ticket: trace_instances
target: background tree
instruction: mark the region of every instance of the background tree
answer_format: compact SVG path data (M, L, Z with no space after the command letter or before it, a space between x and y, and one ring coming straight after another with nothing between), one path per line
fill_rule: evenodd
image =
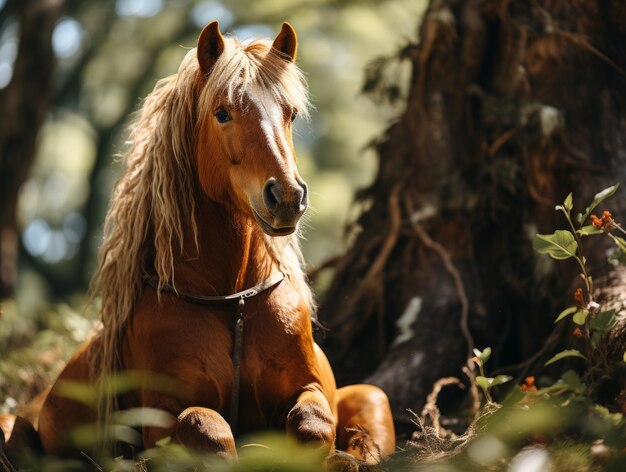
M357 194L357 200L368 205L353 226L354 243L346 255L338 260L336 274L320 308L320 318L331 326L325 342L342 384L365 379L384 388L399 418L407 420L407 407L419 412L436 379L450 375L459 376L474 347L493 346L492 366L519 375L536 371L562 345L576 344L563 324L551 337L554 316L582 282L576 277L576 267L533 255L531 240L535 233L551 232L565 223L553 209L572 190L578 202L589 202L596 192L626 178L626 72L626 5L618 1L561 0L536 2L432 0L420 28L419 42L407 45L395 59L409 61L412 72L405 110L375 144L380 164L374 183ZM622 311L626 276L623 266L607 264L605 241L585 246L602 299ZM378 97L397 96L386 69L391 61L381 61L368 72L365 89ZM626 201L622 187L609 210L626 220ZM619 385L611 383L604 393L615 396Z
M6 88L0 91L0 108L4 123L0 129L0 299L12 294L17 272L18 234L16 223L16 210L18 191L27 178L31 166L35 158L36 139L47 113L49 107L55 59L51 44L52 32L63 6L63 0L34 0L30 1L9 1L1 12L0 21L12 15L17 16L16 25L19 32L19 41L17 48L12 77Z

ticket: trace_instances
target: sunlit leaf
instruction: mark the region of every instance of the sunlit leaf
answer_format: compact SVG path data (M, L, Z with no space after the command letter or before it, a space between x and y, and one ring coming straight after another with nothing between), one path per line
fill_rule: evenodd
M497 375L493 380L491 386L494 386L503 384L509 382L514 377L507 375Z
M616 184L603 190L595 195L593 200L591 204L585 209L585 212L578 215L577 218L578 223L582 225L583 222L588 218L590 214L600 203L614 194L617 190L619 186L619 181Z
M55 387L55 394L62 397L87 405L92 406L96 404L97 396L97 392L91 385L86 382L81 382L70 380L60 379Z
M567 196L564 201L563 206L568 212L572 210L573 206L573 199L571 191Z
M574 315L572 319L575 324L579 325L584 325L586 319L589 314L589 311L585 309L581 310L578 310Z
M586 360L585 356L577 350L573 349L568 349L570 350L565 350L560 352L547 361L543 366L547 366L560 360L565 358L572 357L576 357L581 358Z
M483 365L488 361L491 355L492 351L490 347L486 347L482 352L478 349L474 348L473 351L474 354Z
M175 418L170 414L165 411L159 409L143 407L144 408L133 408L116 412L113 416L112 423L135 427L144 427L148 426L152 427L167 428L173 425Z
M559 230L554 233L545 235L539 234L535 235L533 242L533 247L538 253L547 254L553 258L559 260L563 260L568 259L574 256L578 246L572 233L564 230Z
M503 384L510 381L513 377L506 375L499 375L494 378L492 378L481 376L476 376L476 384L484 390L487 390L495 386Z
M482 352L480 358L480 359L484 365L490 358L492 351L490 347L486 347Z
M490 384L489 380L492 380L482 376L476 376L476 384L484 391L488 391L490 386Z
M604 231L595 227L592 225L586 225L576 231L579 235L583 236L587 236L600 234L604 234Z
M578 307L574 306L570 307L569 307L564 310L559 314L554 322L555 323L559 322L559 321L568 316L574 313L578 310Z
M601 312L597 315L591 319L589 324L590 328L601 331L605 331L611 328L615 323L615 316L616 310L614 309Z
M623 360L626 364L626 352L625 350L623 357Z

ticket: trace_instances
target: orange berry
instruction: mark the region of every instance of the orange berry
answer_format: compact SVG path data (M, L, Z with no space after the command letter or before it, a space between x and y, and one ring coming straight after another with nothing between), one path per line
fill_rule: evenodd
M582 330L581 332L580 328L576 327L573 331L573 336L578 337L582 337L583 335Z
M595 228L600 229L602 229L604 225L604 224L603 220L602 220L595 215L592 214L591 217L592 224Z
M537 387L535 385L535 378L534 376L530 376L525 378L525 383L519 386L522 392L535 392L537 391Z
M583 292L581 288L577 288L574 293L573 298L575 302L579 304L583 303Z

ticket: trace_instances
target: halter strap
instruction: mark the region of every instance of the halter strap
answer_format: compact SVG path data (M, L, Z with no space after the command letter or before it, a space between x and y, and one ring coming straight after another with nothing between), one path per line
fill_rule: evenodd
M191 303L209 306L214 306L230 304L234 304L243 299L251 298L277 285L284 280L285 276L282 272L277 272L262 282L248 289L228 295L215 295L207 296L194 294L177 290L175 287L169 284L159 284L157 276L150 276L146 277L148 284L153 288L160 292L171 293L184 300Z
M159 292L165 292L173 294L187 302L207 306L232 305L236 303L238 307L236 320L234 326L234 337L232 355L234 371L233 387L231 393L230 416L230 427L234 436L237 430L241 374L241 362L243 355L243 341L245 318L244 310L245 306L245 300L253 297L277 285L284 280L285 276L282 272L277 272L264 281L248 289L228 295L219 295L207 296L178 291L174 286L167 284L159 284L157 277L153 276L146 277L147 283Z

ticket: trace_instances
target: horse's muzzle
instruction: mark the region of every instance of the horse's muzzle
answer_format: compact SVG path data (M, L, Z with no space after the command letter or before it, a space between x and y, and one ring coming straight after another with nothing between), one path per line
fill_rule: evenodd
M306 183L297 181L294 182L295 185L285 185L281 183L274 178L270 178L265 184L263 190L263 199L266 209L266 216L262 217L257 211L254 212L257 220L265 232L272 236L276 236L290 234L294 232L301 217L307 208L308 204L308 189Z

